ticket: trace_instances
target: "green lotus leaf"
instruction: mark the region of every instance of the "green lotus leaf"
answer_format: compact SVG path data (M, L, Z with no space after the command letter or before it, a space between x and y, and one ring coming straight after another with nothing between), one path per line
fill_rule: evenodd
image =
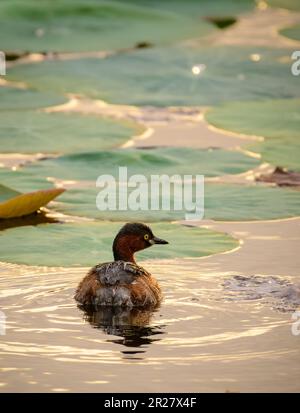
M98 263L112 260L112 245L113 239L123 223L101 222L87 222L83 223L53 224L43 224L36 226L26 226L0 231L1 246L0 261L31 265L56 266L91 266ZM237 241L228 235L201 228L181 226L176 224L161 223L151 225L153 232L159 236L168 240L170 244L160 248L155 246L137 254L137 260L186 257L199 257L230 250L238 245Z
M251 0L220 0L216 1L206 0L188 0L184 1L180 0L126 0L128 3L148 6L160 10L172 10L178 13L191 16L214 16L227 17L231 15L237 15L244 12L252 10L255 6L254 2Z
M17 191L4 185L0 184L0 203L4 202L10 199L19 195L20 195L20 192Z
M300 143L299 138L291 137L292 138L281 139L283 140L277 139L276 141L273 139L267 139L263 142L258 144L249 146L249 149L258 152L262 155L262 159L275 166L286 168L292 171L296 171L300 172L300 166L299 162L300 156Z
M26 89L22 89L10 87L0 87L0 110L4 110L29 109L45 107L57 105L65 103L68 100L62 96L56 95L52 93L44 93L36 91Z
M47 180L46 178L35 175L31 173L25 169L20 169L14 170L7 168L0 168L0 182L7 187L11 188L13 191L17 191L18 193L23 192L29 192L37 190L46 189L50 189L54 187L52 183Z
M220 220L237 221L260 220L268 220L298 216L300 213L300 193L294 190L275 187L268 187L261 185L249 185L205 184L205 218Z
M273 100L262 102L247 102L229 103L213 109L206 114L206 120L216 127L244 134L261 136L265 138L264 142L252 145L248 148L261 153L262 159L274 165L288 168L293 170L300 171L300 99L292 99L290 100Z
M294 26L282 29L278 32L282 35L291 39L300 41L300 25L296 25ZM300 11L300 6L299 9Z
M209 219L238 221L249 220L266 220L298 216L300 211L300 192L289 189L269 187L259 184L250 186L210 183L206 183L204 190L205 194L204 203L205 207L204 218ZM65 214L116 221L125 220L138 220L151 222L156 221L168 221L184 219L186 213L184 209L177 211L173 210L174 200L179 193L171 185L170 200L170 210L163 210L161 192L154 196L160 206L159 210L150 210L151 191L147 194L149 210L113 210L99 211L96 206L96 198L102 188L95 188L93 184L92 187L80 188L69 188L50 208ZM0 169L0 179L5 185L21 191L28 191L51 188L53 184L24 168L16 171ZM119 191L116 195L118 201ZM127 192L131 194L131 188Z
M209 219L235 221L266 220L284 218L298 216L300 212L300 193L294 190L274 187L268 187L261 185L254 185L252 186L240 185L206 183L204 189L204 218ZM149 222L158 221L168 221L184 219L187 211L183 210L174 210L174 199L179 192L171 191L170 202L170 210L151 210L150 195L149 192L148 206L149 210L138 210L136 211L128 209L124 211L118 209L101 211L97 209L96 202L97 196L101 190L100 188L87 188L83 189L70 189L61 196L55 206L55 210L67 214L101 219L118 220L145 220ZM162 206L162 199L161 190L159 194L154 196ZM119 194L117 191L117 202ZM198 201L200 208L201 203Z
M208 46L206 47L175 47L146 49L115 55L105 59L90 58L61 61L47 61L40 63L20 65L10 69L8 76L9 80L21 80L38 89L54 91L58 93L76 92L94 98L99 98L112 103L161 106L176 106L213 105L228 101L256 100L300 97L299 78L290 74L290 57L293 50L272 48L225 46ZM253 60L253 55L260 55L260 61Z
M124 149L91 153L83 153L58 157L34 163L24 168L24 170L41 177L52 177L67 180L86 180L95 182L99 175L107 174L112 175L119 181L119 167L127 167L128 177L135 174L142 174L147 177L151 175L164 174L172 175L177 174L186 174L212 176L241 173L258 166L259 161L240 152L234 151L226 151L218 149L210 150L206 150L187 148L170 148L148 149L133 150L131 149Z
M92 115L85 115L70 113L49 113L34 111L0 111L0 126L1 134L0 153L16 152L23 153L70 153L92 151L116 147L130 139L137 132L137 128L115 121Z
M133 47L139 42L160 43L173 42L177 40L206 35L212 31L213 27L203 20L198 19L197 16L174 12L171 3L167 9L148 7L142 5L117 1L75 0L62 0L58 1L46 0L39 2L32 0L21 1L17 0L2 0L0 6L0 17L1 21L0 36L2 50L31 51L38 52L49 51L53 52L92 51L118 49ZM201 9L200 3L197 9Z

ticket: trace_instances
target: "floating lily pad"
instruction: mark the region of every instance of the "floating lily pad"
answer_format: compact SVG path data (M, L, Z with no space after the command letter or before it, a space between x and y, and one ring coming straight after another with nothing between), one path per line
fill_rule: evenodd
M292 190L274 187L268 187L257 185L250 186L242 185L210 184L206 184L205 189L205 218L220 220L236 221L259 220L266 220L275 219L298 216L300 213L300 193Z
M256 220L281 218L299 215L300 205L300 193L289 189L267 187L263 185L252 185L254 186L205 183L205 218L211 219L241 221L246 220ZM150 210L150 204L151 191L147 194L149 210L117 210L99 211L96 206L96 198L101 189L95 187L95 180L87 182L78 182L75 188L70 188L63 194L59 198L52 207L57 211L67 214L118 221L123 220L167 221L184 219L186 213L184 209L177 211L173 211L174 197L178 193L171 188L170 204L172 210ZM66 175L57 174L59 178L69 179L67 168L51 163L57 159L50 159L16 171L0 170L0 181L6 185L19 190L30 190L51 187L51 183L43 177L43 163L48 163L47 173L52 171L52 175L56 175L56 169ZM172 164L155 165L150 163L143 166L145 174L149 179L150 173L162 175L164 169L172 174L184 171L184 165ZM77 177L91 178L84 175L85 167L82 163L78 167ZM160 191L155 197L161 207L161 186ZM134 171L141 172L141 166L137 161ZM108 166L107 173L113 172L113 166ZM74 175L76 168L69 162L70 167L74 167ZM117 201L119 195L117 185ZM90 163L86 162L87 169ZM165 161L163 154L161 159ZM129 187L128 193L132 192ZM129 168L134 166L128 164ZM198 166L201 168L201 161ZM101 168L101 162L98 167Z
M45 190L41 190L29 193L21 193L3 185L0 185L0 219L14 218L23 216L28 215L36 211L41 207L44 206L63 192L64 192L64 189L56 189L56 188Z
M279 33L286 37L291 38L291 39L300 41L300 25L296 25L291 27L282 29ZM300 11L300 6L299 9Z
M68 100L62 96L56 95L52 93L44 93L36 91L26 89L22 89L10 87L0 87L0 110L7 109L11 110L22 109L29 109L45 107L49 106L58 105L66 102Z
M95 182L99 175L108 174L112 175L119 181L119 167L127 167L128 177L135 174L142 174L147 177L151 175L164 174L172 175L177 174L187 174L211 176L217 176L227 174L234 174L244 172L259 165L259 161L240 152L235 151L213 150L205 150L185 148L159 148L161 149L137 150L125 149L92 153L87 153L63 156L34 163L24 169L37 176L52 177L67 180L87 180Z
M206 0L184 0L186 1L178 0L126 0L127 3L149 6L158 10L171 10L177 13L192 16L224 16L226 17L232 14L236 15L246 11L249 11L255 7L253 0L220 0L216 1Z
M107 50L133 47L137 43L143 41L155 43L173 42L177 40L204 35L212 31L212 26L205 22L197 19L194 15L190 16L173 12L172 7L165 10L143 5L116 1L74 0L62 0L55 2L51 0L45 0L38 2L31 0L24 2L13 0L1 0L0 15L1 21L0 34L2 50L33 51L39 52L44 51L62 52L69 51L90 51Z
M264 136L265 142L249 146L251 150L260 152L264 160L276 166L280 166L292 169L300 172L300 99L293 99L291 100L274 100L262 102L248 102L230 103L213 109L206 114L206 119L215 126L221 128L244 134Z
M53 184L43 177L38 176L31 173L25 169L17 170L13 170L6 168L0 168L0 182L4 185L18 192L29 192L37 190L45 189L49 189L53 188Z
M55 266L91 266L98 263L112 260L112 245L113 239L123 223L99 222L90 222L86 223L50 224L42 224L38 226L22 227L5 230L0 232L1 246L0 261L12 262L20 264ZM153 232L162 237L166 238L171 244L161 247L155 246L137 254L137 260L186 257L199 257L230 250L238 245L237 241L228 235L205 229L187 227L174 224L161 223L151 225Z
M162 202L161 188L159 193L151 196L151 192L145 194L148 209L138 210L129 209L123 210L118 209L119 201L119 193L117 190L116 201L118 210L98 210L96 204L96 199L100 189L89 188L77 189L69 189L51 208L66 215L72 215L84 217L95 218L101 220L105 219L115 221L146 221L151 222L168 221L181 220L185 219L185 215L189 213L189 211L181 210L174 210L174 196L176 196L176 192L171 187L170 194L170 207L167 211L161 208ZM158 204L161 207L157 210L151 209L151 201ZM199 209L202 206L200 201L198 201ZM120 192L121 194L123 188L121 186ZM128 194L130 194L131 190L128 190Z
M21 193L17 191L4 185L0 184L0 203L2 203L14 197L19 195Z
M292 138L278 139L266 139L265 142L254 145L249 146L249 149L261 153L263 160L275 166L282 167L286 168L291 171L300 171L300 165L299 161L300 157L300 142L299 137L290 137Z
M102 118L98 116L66 113L49 113L34 111L0 111L0 124L1 136L0 153L14 152L23 153L70 153L105 149L115 147L125 142L133 136L137 131L134 127L114 121Z
M99 98L114 103L161 106L184 105L207 105L230 101L300 97L300 92L298 78L290 74L290 57L293 50L286 49L251 47L208 46L210 47L175 47L146 49L115 55L105 59L90 58L64 61L48 61L34 64L18 65L10 70L8 78L12 80L23 80L37 89L54 91L58 93L75 92L94 98Z
M206 183L204 189L205 194L204 201L204 218L209 219L234 221L263 220L283 218L297 216L300 214L300 192L289 189L263 186L258 184L253 186L221 184ZM187 212L183 209L179 211L173 210L175 191L171 193L171 210L150 210L150 193L148 204L149 210L128 210L124 211L120 210L111 210L101 211L96 208L96 198L101 189L97 188L86 188L84 189L70 189L59 198L55 205L55 210L67 214L79 216L83 216L100 219L121 220L171 221L184 219ZM158 198L161 203L162 196L160 193ZM197 203L201 208L201 202Z

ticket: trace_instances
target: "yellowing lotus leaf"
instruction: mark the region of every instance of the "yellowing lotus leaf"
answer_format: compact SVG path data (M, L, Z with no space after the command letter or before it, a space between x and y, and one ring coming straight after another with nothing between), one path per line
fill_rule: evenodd
M53 188L55 189L40 190L28 193L20 194L11 198L0 203L0 218L13 218L28 215L36 211L43 206L47 204L52 200L65 191L65 189L59 188Z

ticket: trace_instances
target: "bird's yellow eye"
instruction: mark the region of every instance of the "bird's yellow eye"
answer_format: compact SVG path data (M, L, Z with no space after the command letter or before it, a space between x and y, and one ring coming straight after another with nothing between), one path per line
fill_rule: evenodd
M144 237L145 240L149 240L149 235L147 234L145 234Z

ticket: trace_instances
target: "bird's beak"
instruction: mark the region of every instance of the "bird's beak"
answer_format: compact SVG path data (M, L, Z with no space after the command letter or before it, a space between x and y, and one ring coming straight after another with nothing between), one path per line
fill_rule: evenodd
M152 244L169 244L168 241L162 239L155 236L150 240L151 245Z

